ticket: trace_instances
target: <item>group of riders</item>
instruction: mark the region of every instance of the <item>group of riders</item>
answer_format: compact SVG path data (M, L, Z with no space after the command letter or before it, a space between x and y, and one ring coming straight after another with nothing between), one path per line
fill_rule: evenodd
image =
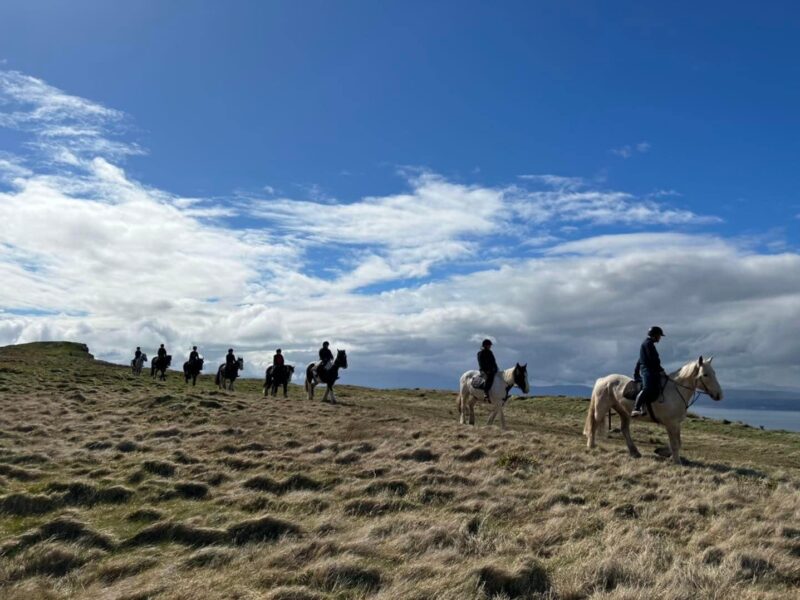
M659 355L655 346L665 335L663 329L659 326L653 326L647 331L647 336L640 346L639 358L634 368L634 380L637 391L634 407L631 413L632 418L647 415L647 406L658 399L661 392L661 378L666 374L661 364ZM486 402L490 402L489 392L492 388L496 375L500 371L491 348L493 342L489 339L484 339L477 357L480 374L478 385L484 392L484 398Z
M333 352L329 349L329 341L324 341L318 352L319 359L314 368L315 377L320 371L329 369L333 366L334 358ZM272 377L282 378L286 372L286 365L282 349L277 348L272 360ZM199 353L197 346L193 346L188 359L188 366L193 371L202 369L202 358ZM233 349L229 347L225 359L225 370L235 369L238 361ZM160 363L167 361L169 356L164 344L162 342L157 352L156 360ZM137 345L132 364L138 364L143 354L141 348Z
M665 335L662 327L654 326L648 330L647 336L640 346L639 358L634 369L634 380L639 388L631 416L636 417L646 415L646 406L658 399L660 392L661 378L664 373L658 352L655 346ZM482 380L480 387L484 392L486 401L489 402L489 393L499 370L497 362L491 349L493 344L490 339L484 339L477 355L478 366ZM320 371L332 368L334 361L334 356L328 341L324 341L318 352L319 360L312 369L316 379ZM286 365L282 350L277 348L272 360L272 377L282 378L285 373ZM232 348L229 348L225 360L225 370L236 368L237 359ZM193 368L199 364L202 369L202 359L198 353L197 346L193 346L188 363ZM166 360L168 356L166 348L162 342L157 352L158 361ZM142 355L141 348L137 346L133 360L137 362Z

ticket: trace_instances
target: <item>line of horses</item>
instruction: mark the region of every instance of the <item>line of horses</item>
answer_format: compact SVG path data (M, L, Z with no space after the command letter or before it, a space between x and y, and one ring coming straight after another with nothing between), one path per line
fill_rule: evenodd
M322 402L336 403L334 386L339 377L339 370L348 368L346 350L337 350L337 355L329 366L318 362L309 363L306 368L304 388L309 400L314 400L315 388L323 383L326 387ZM279 387L283 387L283 398L288 397L288 385L294 374L295 366L287 364L280 370L271 365L266 369L263 390L264 396L276 396ZM215 385L224 390L234 391L235 380L239 377L239 372L244 369L244 360L240 357L234 362L219 365L215 375ZM167 369L171 366L172 355L153 357L151 361L151 378L165 381ZM187 385L190 381L194 387L204 365L204 358L199 358L186 361L183 365L184 378ZM132 375L139 376L147 359L147 355L143 353L131 361Z
M681 465L681 425L691 405L699 394L706 394L715 401L723 400L723 393L710 360L701 357L662 377L662 387L659 399L650 406L646 417L640 418L663 425L667 432L673 461ZM612 374L597 379L593 387L583 432L587 439L587 448L595 447L598 434L607 434L605 419L614 410L620 417L622 433L631 457L641 456L630 435L631 413L635 397L633 378L619 374ZM527 365L516 363L514 367L499 371L490 390L483 390L480 371L469 370L460 377L458 397L459 423L475 425L475 404L488 399L490 406L489 426L499 416L501 429L506 430L504 408L512 387L518 388L526 395L530 393ZM348 367L346 352L338 349L335 359L327 368L320 363L312 362L306 366L304 387L308 400L313 400L316 386L323 384L327 387L321 401L336 403L334 386L339 377L339 371ZM279 387L283 386L283 396L288 397L288 385L296 369L293 365L287 365L282 369L266 368L263 395L275 396ZM222 389L234 390L234 383L245 363L240 357L235 363L219 365L214 382ZM151 366L151 376L165 380L172 356L154 357ZM187 384L191 379L193 386L203 366L203 359L184 363L184 374ZM144 354L132 362L133 374L139 375L147 358Z

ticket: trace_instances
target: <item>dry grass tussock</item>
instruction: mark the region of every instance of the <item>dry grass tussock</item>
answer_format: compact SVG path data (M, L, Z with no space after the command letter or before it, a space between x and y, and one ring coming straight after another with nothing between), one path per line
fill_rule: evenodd
M667 442L659 428L636 424L633 435L646 457L630 459L617 432L588 452L581 435L585 400L550 397L510 401L507 411L511 431L458 426L454 394L427 390L380 391L341 386L339 406L308 402L294 385L287 400L262 398L260 381L238 381L236 393L219 392L205 376L194 389L172 372L165 383L130 376L129 370L92 360L86 349L74 344L34 344L0 349L0 598L34 600L75 598L120 600L222 598L289 600L354 599L508 599L797 598L800 571L800 436L690 418L684 431L685 466L677 467L652 452Z

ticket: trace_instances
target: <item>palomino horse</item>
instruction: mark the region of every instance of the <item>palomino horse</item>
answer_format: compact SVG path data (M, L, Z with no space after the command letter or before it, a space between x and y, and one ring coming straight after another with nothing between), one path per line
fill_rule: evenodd
M215 383L218 385L220 389L227 389L234 392L234 381L238 376L238 372L243 369L243 358L239 357L236 362L229 366L226 363L219 366L215 379Z
M265 373L264 396L270 395L277 396L277 390L279 386L283 386L283 396L285 399L288 395L288 384L292 379L295 369L294 365L284 365L283 369L279 369L273 376L275 369L274 365L268 367Z
M197 358L197 359L186 361L183 366L183 370L185 378L185 381L188 385L190 378L192 381L192 385L195 386L197 378L202 370L204 362L204 358Z
M160 373L159 378L162 382L166 380L166 370L171 364L172 355L168 355L165 357L154 357L151 361L151 377L156 378L156 373Z
M146 354L142 353L138 358L133 359L131 363L132 371L133 375L137 376L141 375L143 364L147 362L147 358Z
M326 384L326 390L322 398L323 403L327 401L330 395L330 402L336 404L336 398L333 389L335 383L339 376L339 369L348 369L347 357L345 350L337 350L337 354L331 367L327 369L317 363L309 363L306 370L305 387L309 400L314 400L314 387L320 383Z
M492 406L487 425L491 425L499 413L502 430L506 430L506 423L504 415L504 406L509 392L515 385L525 394L529 394L529 386L527 374L527 365L516 363L515 367L498 372L493 383L488 395ZM468 413L468 421L471 426L475 424L474 406L476 402L483 401L485 393L482 389L476 389L472 384L473 380L481 374L476 370L471 370L464 373L460 379L458 401L460 416L459 424L464 424Z
M680 464L681 435L680 428L688 410L697 394L703 392L716 401L722 400L723 393L711 363L712 359L704 360L701 355L698 360L689 363L662 379L662 391L658 400L652 403L647 416L641 418L653 421L653 415L667 430L672 458L676 464ZM612 408L620 415L621 427L630 455L637 458L641 456L633 441L630 433L631 411L634 402L623 396L625 389L632 381L628 376L613 374L599 379L595 382L583 432L587 437L587 445L590 449L595 446L596 434L605 432L605 417Z

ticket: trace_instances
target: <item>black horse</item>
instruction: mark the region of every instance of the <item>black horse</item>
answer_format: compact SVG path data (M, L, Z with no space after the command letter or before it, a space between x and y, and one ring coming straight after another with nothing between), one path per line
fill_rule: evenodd
M234 392L234 381L238 376L238 372L243 369L243 358L239 357L234 364L228 365L227 363L219 366L215 379L215 383L219 386L220 389L227 389Z
M185 381L188 385L190 378L192 381L192 386L196 385L196 379L202 370L204 361L203 357L187 361L183 364L183 370L185 378Z
M313 400L315 386L321 383L327 384L326 390L321 401L325 402L330 395L330 403L336 403L333 387L339 376L339 370L348 368L346 350L337 350L337 354L331 367L326 369L321 363L310 363L306 368L305 388L309 400Z
M275 365L267 367L265 374L264 394L265 398L267 395L276 396L278 387L283 385L283 395L285 399L288 395L288 384L291 380L295 369L294 365L286 365L275 373Z
M151 361L151 377L155 378L158 371L160 374L159 378L162 382L166 380L166 371L171 364L172 357L170 354L165 357L153 357Z

